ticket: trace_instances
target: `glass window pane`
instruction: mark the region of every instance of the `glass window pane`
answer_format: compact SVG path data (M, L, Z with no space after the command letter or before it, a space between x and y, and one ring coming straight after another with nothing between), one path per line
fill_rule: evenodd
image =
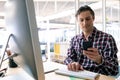
M42 51L45 52L46 49L47 53L54 52L54 47L55 43L58 43L69 42L71 39L75 34L75 16L74 18L75 10L75 0L69 0L71 1L67 0L38 0L40 1L34 0L35 10L37 22L38 30L39 28L40 43Z
M5 27L5 16L4 11L5 9L4 4L5 6L6 1L0 1L0 30L6 30Z
M120 0L106 0L106 23L107 21L106 26L106 32L111 34L112 36L113 34L114 39L115 37L116 43L118 47L119 52L117 53L120 53L120 38L119 40L120 36L119 33L120 35ZM118 56L120 60L120 55L118 55Z

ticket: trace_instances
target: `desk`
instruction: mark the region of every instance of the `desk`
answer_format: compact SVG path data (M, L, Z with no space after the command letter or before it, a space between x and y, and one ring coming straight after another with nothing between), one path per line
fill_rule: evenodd
M84 79L79 79L71 77L60 75L54 73L54 72L50 72L52 73L45 74L45 80L82 80ZM101 75L95 80L115 80L115 78L109 76Z
M60 80L82 80L84 79L80 79L67 76L57 74L53 72L46 74L45 75L45 80L57 80L55 79ZM115 80L115 78L108 76L104 75L100 75L100 76L95 79L98 80ZM58 68L66 67L66 65L64 65L57 63L59 64L55 64L59 67Z
M22 68L9 68L5 77L1 78L0 79L1 80L34 80L31 76L26 73Z
M32 77L28 75L22 68L10 68L8 70L7 76L5 78L0 79L0 80L34 80ZM55 72L47 73L47 74L45 74L45 80L81 80L81 79L77 79L78 78L68 77L68 76L58 75L58 74L54 73ZM101 75L96 80L115 80L115 78L109 76ZM23 78L21 79L21 78ZM23 79L24 78L24 79Z

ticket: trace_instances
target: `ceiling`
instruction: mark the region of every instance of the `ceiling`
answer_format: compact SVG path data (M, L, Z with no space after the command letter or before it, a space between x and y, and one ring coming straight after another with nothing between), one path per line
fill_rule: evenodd
M74 25L75 21L74 15L75 13L75 6L77 2L78 4L78 1L76 0L34 0L35 9L36 17L38 25L38 27L44 27L46 26L45 23L50 23L49 26L54 26L54 27L58 26L62 27L61 26L67 27L65 26L70 26ZM85 4L89 5L95 10L96 16L102 16L101 13L102 15L102 10L101 12L102 7L102 3L101 1L103 0L79 0L80 2L79 1L79 6L81 5L85 5ZM4 5L7 0L0 0L0 26L5 26L4 23ZM117 8L119 8L115 6L120 6L115 4L118 4L120 1L118 0L106 0L109 1L106 6L110 6L109 7L112 5L113 11L117 11ZM100 19L96 19L99 21L101 20L101 17L98 18ZM105 9L109 11L110 8L109 8L105 7L108 9ZM110 15L109 13L108 15ZM41 24L42 23L44 24Z
M35 2L35 7L37 19L39 19L39 21L44 21L45 19L45 21L49 20L50 23L61 23L65 24L66 23L70 23L71 17L72 19L75 13L75 0L44 0L46 1L42 0L34 0ZM89 4L96 2L94 1L98 1L96 0L88 0L90 1L86 3ZM86 1L82 0L81 0L81 5Z
M76 0L34 0L35 6L35 8L38 24L39 27L44 27L49 25L51 27L55 27L56 29L56 26L61 28L62 27L71 27L69 26L74 27L75 25L74 26L75 22L75 18L74 16L76 11L75 10L75 5L78 3L79 4L78 7L82 5L86 5L84 4L91 6L91 8L95 11L96 17L96 22L102 22L102 15L103 17L102 8L102 3L103 5L102 1L104 0L79 0L79 2ZM112 15L119 15L117 14L118 9L120 9L119 5L120 1L118 0L107 0L106 3L106 10L107 14L106 12L107 17L111 18L109 17L111 17L111 12L110 14L111 8L113 13L114 12L113 14L112 12ZM112 16L111 20L112 19L114 21L118 20L118 17L116 17ZM49 23L50 24L45 24L45 23Z

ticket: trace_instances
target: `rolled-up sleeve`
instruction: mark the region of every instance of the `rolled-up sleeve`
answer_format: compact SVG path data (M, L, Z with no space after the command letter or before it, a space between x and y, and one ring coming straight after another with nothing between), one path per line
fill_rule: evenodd
M108 41L107 42L105 49L104 48L102 55L103 53L102 57L103 56L102 60L102 64L99 65L100 70L101 68L100 73L110 75L117 75L119 71L118 69L119 69L118 59L117 54L118 50L114 39L112 36L110 36Z

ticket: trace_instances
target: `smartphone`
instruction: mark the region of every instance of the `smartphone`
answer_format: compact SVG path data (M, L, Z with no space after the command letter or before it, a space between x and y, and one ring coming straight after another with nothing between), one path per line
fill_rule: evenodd
M93 45L91 41L84 41L83 44L83 50L87 50L87 49L92 47Z

